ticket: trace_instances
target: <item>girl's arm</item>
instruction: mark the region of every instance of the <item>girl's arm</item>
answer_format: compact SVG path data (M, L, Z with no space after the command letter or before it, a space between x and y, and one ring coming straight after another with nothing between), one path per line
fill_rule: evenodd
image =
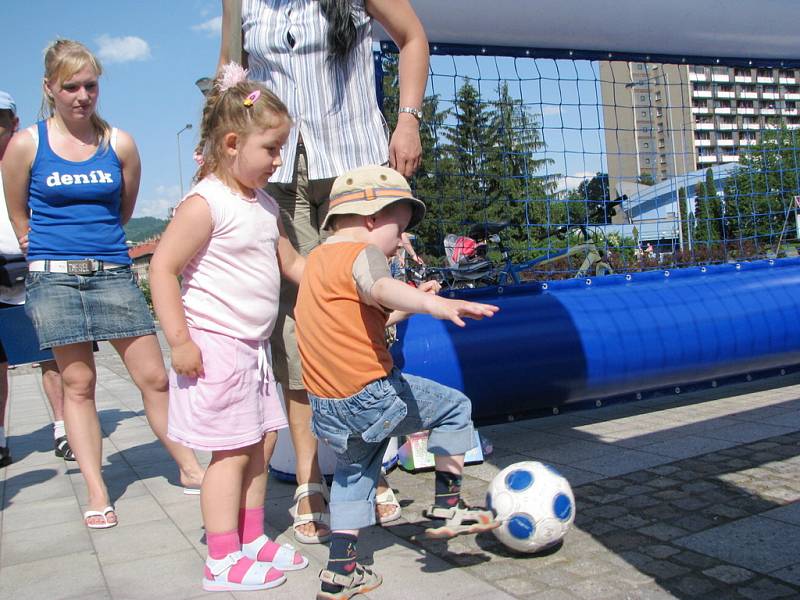
M123 226L130 220L134 210L139 189L141 172L141 163L137 147L132 137L124 131L117 130L117 141L115 151L122 165L122 172L123 182L120 210L120 221Z
M366 9L368 14L380 23L400 49L399 60L399 106L422 109L424 93L428 75L429 57L428 41L422 25L408 0L366 0ZM389 165L406 177L410 177L419 167L422 150L419 132L420 123L414 115L407 113L399 113L396 127L391 137L389 148Z
M277 249L280 268L283 277L299 285L305 265L305 257L299 254L286 236L280 216L277 220L280 235Z
M409 313L426 313L438 319L449 320L460 327L466 326L461 317L476 319L493 316L499 309L497 306L460 300L444 298L440 296L427 293L390 277L382 277L374 283L370 292L374 300L386 308Z
M36 152L36 145L30 134L24 130L15 134L9 143L2 161L2 175L4 192L9 216L22 253L27 255L28 245L28 237L30 213L28 205L30 177L30 171Z
M177 374L192 377L200 377L204 376L201 352L190 338L181 296L178 277L189 261L210 239L213 228L210 210L204 198L193 194L182 203L160 240L150 265L150 279L153 304L166 338L172 350L172 366Z
M237 34L241 37L242 48L241 61L242 66L247 68L247 55L243 48L243 34L241 28L241 23L233 24L234 18L241 15L235 15L232 5L234 3L230 0L222 0L222 6L223 12L221 30L221 43L216 72L220 71L221 67L228 63L232 60L230 49L231 49L231 36ZM231 29L235 27L235 31Z

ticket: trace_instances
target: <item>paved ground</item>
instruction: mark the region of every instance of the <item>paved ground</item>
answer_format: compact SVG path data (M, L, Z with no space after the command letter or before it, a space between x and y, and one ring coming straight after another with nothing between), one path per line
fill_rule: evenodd
M465 488L468 500L481 501L488 483L501 467L530 458L555 464L571 481L577 500L577 521L562 547L543 556L513 556L489 534L454 541L418 544L409 540L419 531L420 513L432 495L432 476L395 471L388 476L404 506L404 520L387 529L373 528L363 535L360 551L384 576L385 584L369 596L377 600L403 598L659 599L664 598L759 599L800 598L800 374L782 378L481 429L494 442L495 452L483 465L468 467ZM109 531L87 531L80 518L85 495L78 469L53 457L48 412L37 372L25 366L12 372L9 428L14 464L0 472L0 598L84 598L191 598L203 596L200 579L205 550L198 498L185 496L175 484L176 470L154 438L143 417L141 399L106 344L98 355L98 406L105 435L105 473L121 523ZM308 570L291 574L287 583L271 592L238 594L244 598L312 598L317 586L315 574L325 563L327 547L303 546L312 563ZM267 508L268 532L291 542L288 509L293 488L271 480Z

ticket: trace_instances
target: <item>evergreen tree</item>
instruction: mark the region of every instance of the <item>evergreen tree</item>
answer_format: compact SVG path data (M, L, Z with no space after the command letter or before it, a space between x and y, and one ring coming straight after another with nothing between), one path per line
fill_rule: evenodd
M712 169L708 168L706 172L706 179L705 184L699 182L696 187L695 214L696 225L694 238L696 243L709 247L721 243L725 239L723 233L723 205L718 195Z
M614 212L611 203L608 173L597 173L590 179L584 179L575 190L571 190L567 195L570 224L586 224L593 225L610 223Z
M685 246L687 248L691 247L693 236L692 225L688 208L686 189L682 186L678 192L679 204L678 208L680 217L682 239Z
M784 128L766 132L761 143L742 153L740 160L740 167L725 185L725 204L730 208L726 223L731 237L744 240L750 239L755 242L757 252L769 249L777 241L783 228L787 212L793 205L793 197L800 194L800 153L798 136L796 131ZM794 234L794 224L790 218L784 237Z

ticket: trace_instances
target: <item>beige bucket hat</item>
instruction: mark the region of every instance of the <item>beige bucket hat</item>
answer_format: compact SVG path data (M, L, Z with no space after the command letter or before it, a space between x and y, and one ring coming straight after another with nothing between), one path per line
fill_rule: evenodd
M426 210L425 203L414 197L406 179L396 171L387 167L375 165L368 165L351 170L336 178L331 189L328 212L322 224L322 229L328 229L331 223L331 217L335 215L352 214L367 216L375 214L387 206L399 201L408 202L412 209L412 216L407 229L411 229L423 219Z

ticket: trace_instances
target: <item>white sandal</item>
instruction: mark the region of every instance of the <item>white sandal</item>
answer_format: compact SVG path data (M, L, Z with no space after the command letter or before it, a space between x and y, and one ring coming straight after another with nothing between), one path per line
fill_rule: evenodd
M317 544L326 542L331 538L330 529L330 511L298 514L299 501L313 494L318 494L322 496L326 507L329 503L329 494L327 486L324 481L321 483L307 483L299 485L296 490L294 496L295 504L289 509L290 515L294 518L293 525L294 537L298 542L306 544ZM307 535L297 530L297 527L309 523L323 524L328 531L323 534Z
M379 524L384 525L396 521L401 517L402 510L393 490L390 485L385 491L375 497L376 507L376 519ZM381 516L378 510L378 505L390 505L394 507L393 512L385 516Z
M268 562L281 571L290 571L301 570L308 566L309 562L307 558L303 556L298 552L289 544L284 544L280 546L272 560ZM272 541L267 535L262 535L251 542L242 544L242 553L253 560L258 560L258 556L261 550L268 542ZM297 555L302 559L300 562L295 562Z
M207 591L250 591L267 589L279 586L286 581L286 575L274 568L271 563L254 561L245 574L240 583L229 581L228 577L233 566L246 557L242 552L234 552L221 559L214 559L207 557L205 567L207 571L203 580L203 589ZM270 580L264 581L272 569L281 575Z
M102 511L88 510L84 512L83 516L86 527L92 529L108 529L117 526L119 520L110 521L107 515L110 513L116 517L115 507L109 505L102 510ZM101 518L103 522L93 524L88 521L92 518Z

